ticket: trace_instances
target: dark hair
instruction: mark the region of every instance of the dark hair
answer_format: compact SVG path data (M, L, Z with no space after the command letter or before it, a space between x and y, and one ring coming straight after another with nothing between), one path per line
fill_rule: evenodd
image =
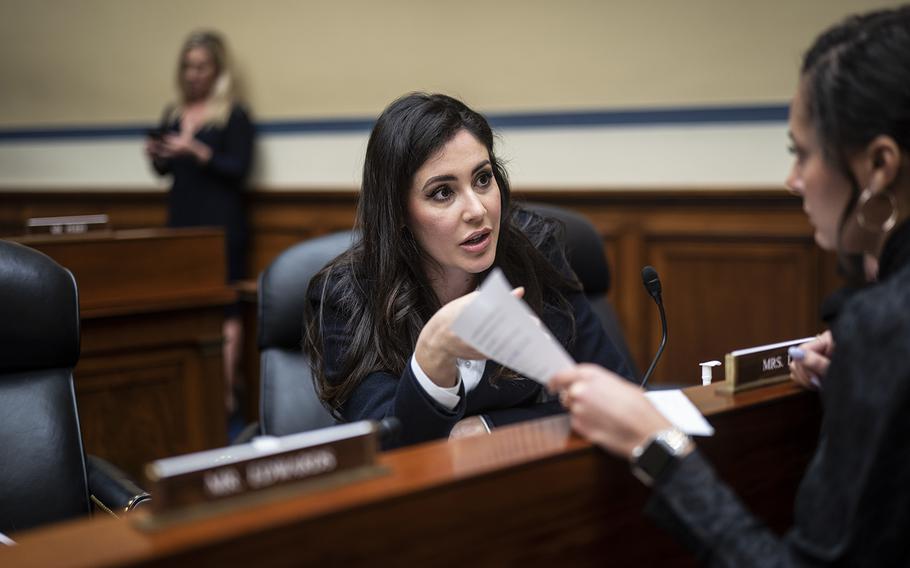
M850 17L821 34L804 56L801 71L807 115L821 145L826 161L844 174L851 183L853 193L840 219L840 235L856 205L861 189L848 164L849 155L867 146L878 135L888 135L904 150L910 149L910 5Z
M324 404L336 414L363 378L374 370L400 374L408 362L423 326L441 306L425 273L426 262L432 262L407 228L407 197L416 171L438 150L462 130L468 131L487 148L493 175L499 187L501 199L500 231L494 265L500 267L512 284L525 286L525 300L539 315L546 304L570 319L574 331L574 318L564 292L580 288L578 282L566 279L538 250L546 240L555 238L556 224L525 212L518 219L510 201L510 188L506 172L494 152L494 134L485 118L454 98L439 94L412 93L396 100L381 114L373 129L367 147L356 225L361 237L350 250L333 261L311 280L308 297L320 307L314 310L308 302L304 333L304 350L310 357L317 389ZM336 377L325 374L321 319L327 303L346 314L351 341Z

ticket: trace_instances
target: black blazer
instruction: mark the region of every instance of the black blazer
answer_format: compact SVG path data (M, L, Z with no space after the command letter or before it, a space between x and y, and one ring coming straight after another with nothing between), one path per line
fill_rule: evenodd
M388 446L405 445L446 437L456 422L467 416L482 415L492 428L563 412L562 406L538 383L530 379L499 380L493 385L489 379L500 366L488 360L482 379L466 397L462 385L459 404L451 411L441 406L420 386L409 364L396 372L377 371L366 376L341 408L343 419L350 421L369 419L379 420L391 416L398 417L402 426L398 440ZM568 295L574 311L576 331L574 342L569 342L572 335L568 320L552 310L544 310L542 321L576 361L596 363L627 377L632 375L622 355L609 340L583 292ZM349 319L333 304L323 306L324 365L327 378L336 376L342 365L344 351L352 338L347 326ZM571 271L561 249L541 251L565 274ZM318 314L318 299L311 298L315 309Z

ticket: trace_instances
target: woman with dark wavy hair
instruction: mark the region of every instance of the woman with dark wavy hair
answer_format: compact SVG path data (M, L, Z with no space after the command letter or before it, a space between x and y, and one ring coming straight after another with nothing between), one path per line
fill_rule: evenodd
M625 361L606 336L565 259L553 222L512 207L506 173L493 151L494 136L486 120L458 100L444 95L415 93L396 100L380 115L368 142L357 218L360 240L311 280L309 291L310 304L305 323L304 348L311 358L317 389L324 404L343 420L398 418L403 426L397 443L408 444L439 438L486 432L495 427L563 411L536 382L518 376L486 359L451 333L448 328L471 298L474 290L492 268L499 267L538 316L577 360L596 362L622 375L630 374Z
M650 405L641 392L596 366L582 365L557 375L551 383L571 410L573 428L609 451L631 461L641 476L654 484L648 512L695 551L704 563L717 566L910 566L910 442L910 359L906 354L910 341L910 6L850 18L822 34L805 55L798 90L792 102L789 121L794 163L786 185L801 198L820 247L840 252L843 258L870 256L878 261L878 279L852 295L842 306L829 333L790 351L792 378L808 388L819 389L825 412L818 446L798 490L793 527L781 538L760 523L719 479L688 438L675 429ZM864 280L857 264L853 281Z

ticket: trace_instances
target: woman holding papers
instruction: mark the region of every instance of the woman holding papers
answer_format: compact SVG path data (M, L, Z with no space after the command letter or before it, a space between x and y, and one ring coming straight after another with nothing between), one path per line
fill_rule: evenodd
M910 339L910 99L910 6L851 18L823 33L804 57L799 88L792 102L789 122L795 161L786 185L802 198L819 246L846 255L870 254L879 261L878 281L853 294L840 311L829 334L794 351L795 377L802 385L817 379L825 412L819 445L800 486L795 507L795 526L781 538L762 526L723 483L685 435L673 430L637 389L597 366L581 365L557 375L551 383L571 411L573 428L613 453L630 461L655 488L647 511L693 549L707 564L721 566L785 565L910 566L910 443L910 359L906 354ZM859 263L854 277L864 279Z
M312 360L317 389L325 405L343 420L398 418L403 426L397 443L410 444L442 437L481 433L498 426L564 411L540 385L494 363L455 336L449 327L474 297L474 291L494 267L500 268L541 321L576 360L595 362L623 375L629 374L625 361L610 342L586 300L557 240L554 224L512 206L506 173L493 150L493 134L486 120L459 101L444 95L412 94L396 100L380 115L368 142L357 221L361 237L350 250L331 263L311 281L304 345Z

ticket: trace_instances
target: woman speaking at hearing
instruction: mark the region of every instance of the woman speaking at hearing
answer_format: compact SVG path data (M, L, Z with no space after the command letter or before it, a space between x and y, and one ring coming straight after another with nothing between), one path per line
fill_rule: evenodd
M787 185L801 198L820 247L851 255L867 254L879 261L878 281L855 293L843 306L830 332L794 351L793 378L805 386L819 385L825 414L817 448L798 490L793 526L783 538L773 534L746 510L685 436L671 427L638 390L597 366L582 365L558 374L551 383L571 410L573 428L611 452L632 461L639 473L652 479L654 491L647 511L713 566L910 566L910 362L906 354L910 341L910 56L910 7L853 17L822 34L804 57L798 90L793 100L789 120L795 160Z
M309 302L303 346L311 357L317 389L324 404L343 420L398 418L402 426L397 443L404 445L444 437L478 434L503 425L564 411L559 404L538 384L495 364L457 338L448 328L471 299L474 290L493 267L499 267L546 326L577 361L595 362L623 376L630 375L624 360L606 336L565 259L553 222L512 207L507 176L493 149L493 134L486 120L459 101L444 95L412 94L394 101L380 116L368 141L357 220L360 240L313 278L308 292Z

